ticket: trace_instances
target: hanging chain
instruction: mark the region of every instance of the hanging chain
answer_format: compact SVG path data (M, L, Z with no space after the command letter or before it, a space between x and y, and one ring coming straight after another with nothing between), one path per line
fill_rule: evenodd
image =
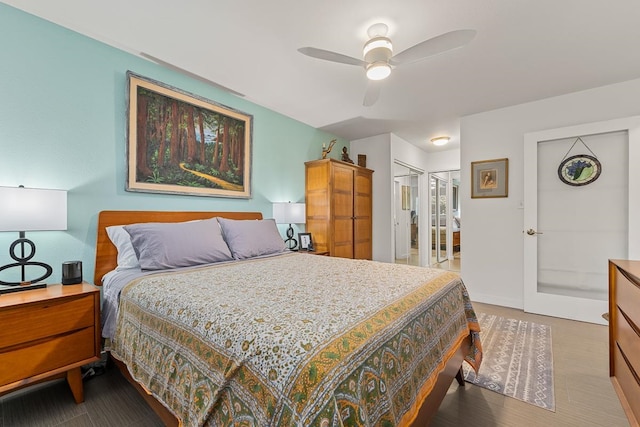
M582 137L577 137L577 138L574 142L561 161L565 160L575 145L578 141L582 143L585 147L593 156L593 157L597 159L597 157L595 154L586 144L581 138Z

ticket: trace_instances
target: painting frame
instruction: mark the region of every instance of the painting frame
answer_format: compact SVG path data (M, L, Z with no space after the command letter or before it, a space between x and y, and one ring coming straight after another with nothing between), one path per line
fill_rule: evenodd
M410 186L405 185L401 185L401 200L402 210L410 210L411 201L410 198Z
M312 234L310 233L298 233L299 249L301 251L313 251L313 243Z
M219 103L128 71L127 76L127 166L126 191L164 194L251 199L253 116Z
M452 188L452 208L453 212L458 210L459 202L459 186L453 183Z
M508 197L508 158L500 158L498 159L484 160L471 162L471 199L486 198L501 198Z

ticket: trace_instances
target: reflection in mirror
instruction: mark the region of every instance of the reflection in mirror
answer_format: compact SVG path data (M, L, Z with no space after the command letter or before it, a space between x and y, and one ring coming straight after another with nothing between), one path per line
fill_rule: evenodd
M419 177L421 173L404 164L394 163L394 228L395 262L419 266L420 265L419 224Z
M460 271L460 235L461 231L460 204L460 170L429 173L429 185L431 228L431 249L430 266L455 271Z

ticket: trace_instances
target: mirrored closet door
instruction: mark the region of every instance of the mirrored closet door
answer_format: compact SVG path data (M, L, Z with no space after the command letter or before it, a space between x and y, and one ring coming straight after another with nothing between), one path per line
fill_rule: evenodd
M460 271L460 220L459 189L460 171L449 171L429 173L429 215L431 232L429 242L431 247L430 266L455 271Z
M421 172L401 163L394 163L394 228L395 262L398 263L420 266L419 218L419 184Z

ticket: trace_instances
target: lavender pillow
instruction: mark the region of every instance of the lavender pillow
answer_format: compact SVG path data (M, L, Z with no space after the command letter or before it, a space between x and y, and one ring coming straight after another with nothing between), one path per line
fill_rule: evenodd
M282 238L273 219L255 220L234 220L218 218L223 234L225 240L235 259L244 259L258 256L284 252L286 247Z
M216 217L206 220L175 223L143 223L128 225L124 227L131 237L131 242L140 263L142 270L158 270L192 266L229 260L233 259L228 247L223 238Z

